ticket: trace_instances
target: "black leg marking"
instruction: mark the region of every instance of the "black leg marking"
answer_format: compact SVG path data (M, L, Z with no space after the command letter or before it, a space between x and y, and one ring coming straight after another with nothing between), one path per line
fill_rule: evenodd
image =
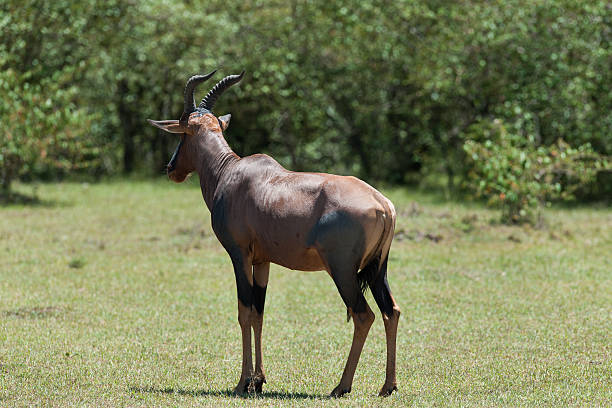
M359 286L356 269L352 270L340 270L332 268L332 277L342 299L347 307L351 309L354 313L362 313L366 311L367 303Z
M259 315L263 314L265 301L266 292L267 286L262 287L258 285L254 279L253 286L253 298L252 296L253 305Z
M242 257L238 256L231 256L232 261L236 278L237 294L239 300L245 307L250 308L253 304L253 288L249 282L247 277L245 274L245 270L243 262Z
M387 279L387 265L388 257L383 263L379 272L374 281L370 285L371 292L378 306L382 313L389 317L393 315L393 301L391 297L391 293Z

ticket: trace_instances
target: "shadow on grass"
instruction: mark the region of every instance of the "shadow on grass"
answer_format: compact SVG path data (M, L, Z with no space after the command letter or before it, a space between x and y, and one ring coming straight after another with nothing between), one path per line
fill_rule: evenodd
M14 317L22 319L40 319L52 317L58 317L64 314L70 309L58 306L45 306L43 307L25 307L17 309L4 311L2 314L6 317Z
M42 199L35 194L31 195L12 191L8 193L0 193L0 207L19 206L37 207L46 208L64 207L69 205L69 203L53 200Z
M220 397L227 397L248 399L253 398L284 399L329 399L330 397L326 395L295 392L279 392L275 391L269 392L264 391L264 392L257 394L236 394L231 390L216 391L212 390L189 390L170 388L140 387L130 387L130 391L134 392L143 393L168 394L175 394L183 396L201 397L205 396Z

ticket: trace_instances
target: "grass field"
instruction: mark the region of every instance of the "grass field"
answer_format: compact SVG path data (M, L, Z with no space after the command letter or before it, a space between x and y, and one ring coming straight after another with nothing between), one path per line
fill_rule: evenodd
M358 367L352 393L341 399L326 398L339 380L351 343L352 323L346 323L346 310L330 278L323 272L296 272L273 266L268 289L264 327L264 361L268 382L261 396L246 398L230 395L240 376L241 344L237 315L235 282L228 258L214 236L195 178L183 186L164 182L116 182L93 185L73 183L41 185L37 193L42 203L0 207L0 406L553 406L612 406L612 210L603 207L552 209L545 213L548 224L544 229L502 226L491 222L498 214L474 204L448 203L433 194L394 189L384 191L395 203L399 216L389 267L389 283L402 310L398 336L398 392L385 400L375 396L384 380L385 342L382 320L378 311ZM32 186L20 185L17 190L29 192Z

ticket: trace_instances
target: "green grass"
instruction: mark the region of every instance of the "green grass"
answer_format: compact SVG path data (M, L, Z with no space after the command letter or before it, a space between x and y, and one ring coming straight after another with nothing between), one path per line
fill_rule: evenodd
M398 336L398 393L384 400L375 396L384 380L385 346L382 320L378 313L358 366L351 395L335 401L326 397L339 380L351 342L352 323L346 324L346 310L330 278L323 272L298 272L272 266L264 326L264 360L268 382L261 397L243 398L229 395L240 375L241 348L234 279L228 258L215 238L196 181L181 185L162 182L119 182L98 184L52 184L38 186L38 204L0 207L0 406L278 406L610 406L612 402L612 211L608 208L551 209L546 212L547 228L509 227L490 222L499 214L475 204L445 202L432 194L395 189L385 191L398 209L397 236L390 255L389 282L402 311ZM29 185L17 187L27 194Z

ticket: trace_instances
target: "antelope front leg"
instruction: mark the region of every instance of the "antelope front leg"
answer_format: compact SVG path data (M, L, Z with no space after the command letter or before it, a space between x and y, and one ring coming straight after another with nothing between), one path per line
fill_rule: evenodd
M253 306L251 322L253 328L255 339L255 373L251 384L254 388L254 392L261 393L263 385L266 381L263 365L263 357L261 343L265 297L269 274L269 263L264 263L253 266Z
M240 325L242 337L242 367L240 379L238 384L235 388L233 392L241 394L249 391L249 387L253 374L251 338L252 301L253 295L253 280L251 264L245 256L232 256L232 260L236 279L238 299L238 320Z

